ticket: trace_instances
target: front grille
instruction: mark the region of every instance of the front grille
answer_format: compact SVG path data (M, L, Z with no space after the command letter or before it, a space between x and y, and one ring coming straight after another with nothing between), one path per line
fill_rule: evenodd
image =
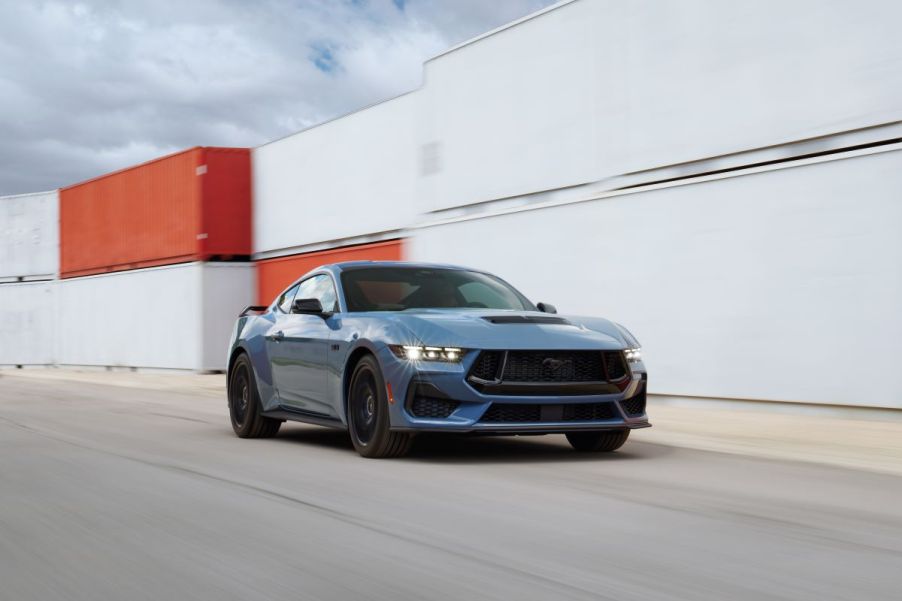
M606 380L601 353L594 351L509 351L502 378L505 382L597 382Z
M603 352L605 368L607 373L608 379L613 381L618 380L626 376L628 372L623 356L621 352Z
M629 371L622 351L558 350L522 350L496 351L480 351L468 373L468 382L476 389L486 394L524 396L566 396L622 393L629 381Z
M634 416L638 416L645 413L646 405L646 395L643 393L632 398L621 401L621 407L627 415Z
M499 351L482 351L470 371L468 375L487 381L496 380L503 353Z
M599 421L614 419L618 416L611 402L600 403L562 404L525 404L493 403L483 415L480 421L484 423L517 423L536 422L540 423L555 422Z
M427 418L447 418L457 407L459 403L449 399L445 399L425 397L416 397L413 401L410 406L411 413L416 417Z

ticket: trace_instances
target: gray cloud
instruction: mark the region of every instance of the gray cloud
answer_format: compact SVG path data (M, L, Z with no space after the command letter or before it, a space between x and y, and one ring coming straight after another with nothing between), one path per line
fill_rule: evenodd
M252 146L419 86L422 62L445 48L550 4L552 0L329 0L212 0L136 2L109 0L64 1L0 3L0 195L54 188L193 145Z

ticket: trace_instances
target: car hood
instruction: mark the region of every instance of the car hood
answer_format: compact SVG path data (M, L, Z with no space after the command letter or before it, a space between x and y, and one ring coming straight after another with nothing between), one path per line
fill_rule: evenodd
M618 326L607 319L554 315L538 312L520 311L454 310L430 309L391 314L388 318L398 324L405 340L391 341L401 344L413 344L501 350L506 349L615 350L631 346Z

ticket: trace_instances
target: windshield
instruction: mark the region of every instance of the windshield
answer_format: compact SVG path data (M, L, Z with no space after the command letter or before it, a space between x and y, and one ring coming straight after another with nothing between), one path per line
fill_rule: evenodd
M453 269L405 267L374 267L357 269L342 272L341 277L348 308L351 312L374 311L398 311L421 308L473 308L515 310L536 310L534 305L513 288L496 277L483 273Z

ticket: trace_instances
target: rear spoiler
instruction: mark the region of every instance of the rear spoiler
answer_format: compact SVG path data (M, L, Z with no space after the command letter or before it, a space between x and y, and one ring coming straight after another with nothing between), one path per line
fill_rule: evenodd
M253 312L259 314L265 312L268 308L268 306L262 306L250 305L245 308L239 315L239 317L243 317Z

